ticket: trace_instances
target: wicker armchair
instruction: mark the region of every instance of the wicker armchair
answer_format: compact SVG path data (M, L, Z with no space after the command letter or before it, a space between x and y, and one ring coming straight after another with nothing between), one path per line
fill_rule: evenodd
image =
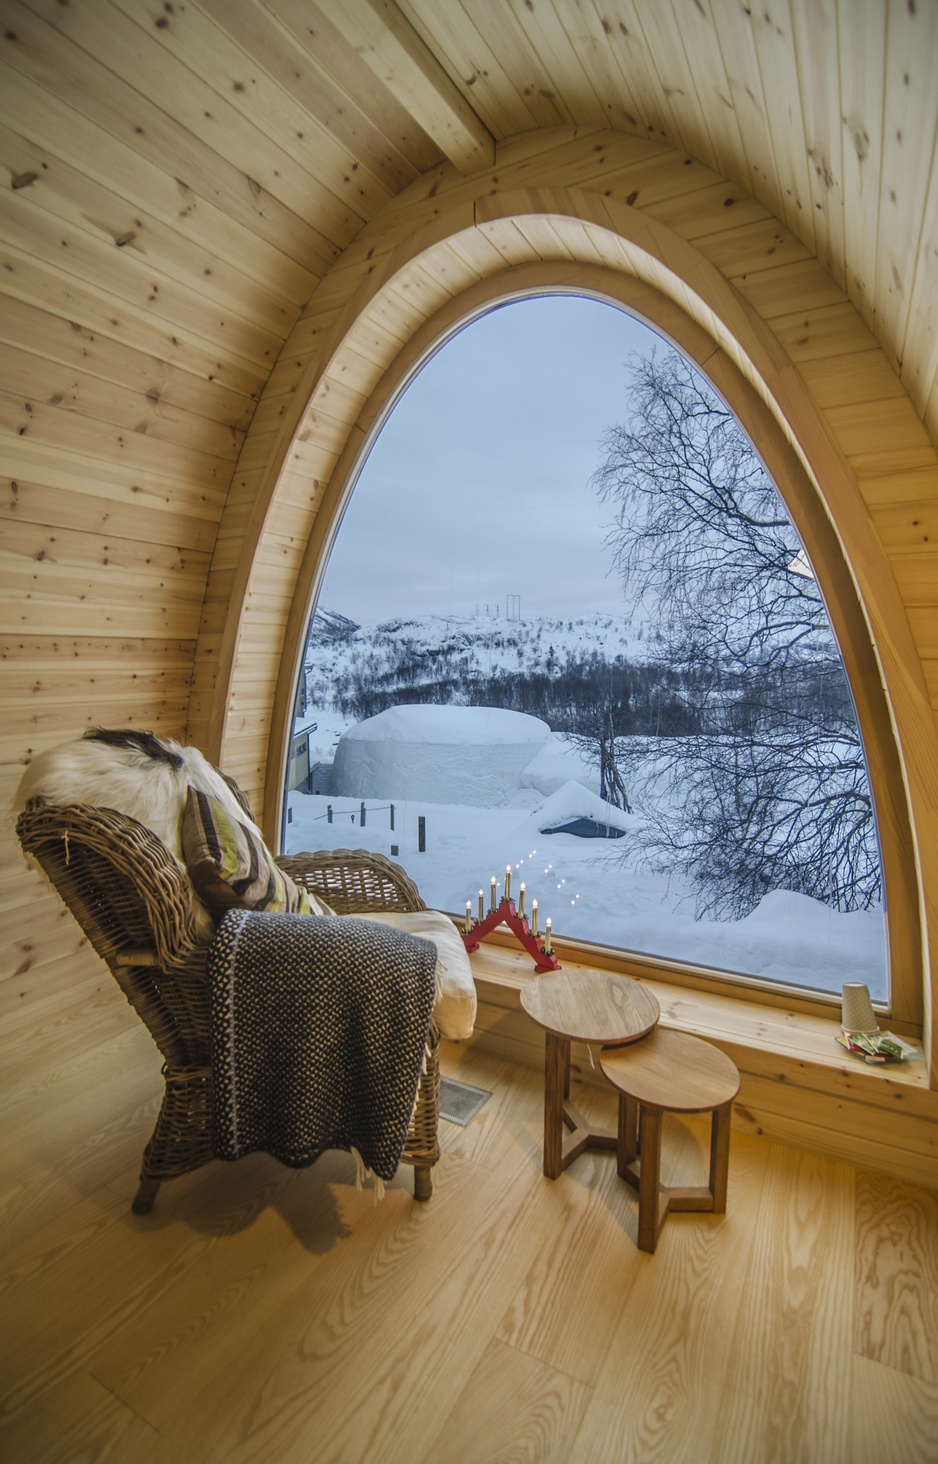
M139 1187L131 1208L137 1214L150 1211L161 1182L212 1161L211 1086L207 949L197 941L184 875L161 841L138 821L112 810L86 805L36 804L27 807L16 824L22 849L39 864L149 1030L164 1059L165 1094L155 1128L144 1152ZM414 885L400 867L378 854L341 850L288 856L280 861L291 877L328 902L340 914L369 909L412 911L426 908ZM432 1194L431 1168L438 1159L439 1077L439 1032L431 1022L428 1062L422 1077L402 1159L414 1167L415 1197L423 1201Z

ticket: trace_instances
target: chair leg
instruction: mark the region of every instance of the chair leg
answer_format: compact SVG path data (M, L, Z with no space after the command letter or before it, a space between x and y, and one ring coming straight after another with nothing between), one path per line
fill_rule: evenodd
M429 1166L414 1166L414 1192L415 1200L422 1202L429 1200L432 1194L432 1172Z
M142 1178L131 1207L133 1214L147 1214L151 1212L161 1181L152 1179Z

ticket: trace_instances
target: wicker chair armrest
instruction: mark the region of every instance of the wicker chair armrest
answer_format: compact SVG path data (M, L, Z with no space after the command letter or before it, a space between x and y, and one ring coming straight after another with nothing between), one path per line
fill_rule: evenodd
M116 952L113 958L114 964L123 967L160 967L160 960L155 949L131 949Z
M340 915L374 909L409 912L427 909L417 887L400 865L380 854L364 850L337 849L280 856L277 863L296 883L324 901Z

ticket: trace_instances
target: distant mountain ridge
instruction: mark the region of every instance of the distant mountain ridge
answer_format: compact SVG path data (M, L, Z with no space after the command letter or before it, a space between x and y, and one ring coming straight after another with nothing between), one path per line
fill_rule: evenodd
M427 686L462 682L466 685L499 674L554 674L565 664L597 658L606 663L642 664L660 660L661 648L658 636L645 619L618 617L603 613L587 616L510 620L505 617L431 616L390 619L374 625L359 625L335 610L317 607L312 623L306 653L307 696L312 704L328 705L366 671L376 685Z
M425 703L503 707L539 716L557 731L579 732L599 724L618 733L651 729L670 736L696 725L694 671L677 672L667 664L660 632L645 619L598 613L586 616L511 620L505 617L430 616L397 618L374 625L359 625L327 607L315 613L305 658L306 706L310 714L338 711L346 721L362 721L396 704Z

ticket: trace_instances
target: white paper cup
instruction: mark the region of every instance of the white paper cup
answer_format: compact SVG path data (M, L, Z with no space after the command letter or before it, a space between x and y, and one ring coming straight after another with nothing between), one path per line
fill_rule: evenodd
M868 1034L873 1034L879 1031L868 987L863 982L843 983L842 992L842 1027L845 1032L854 1032Z

